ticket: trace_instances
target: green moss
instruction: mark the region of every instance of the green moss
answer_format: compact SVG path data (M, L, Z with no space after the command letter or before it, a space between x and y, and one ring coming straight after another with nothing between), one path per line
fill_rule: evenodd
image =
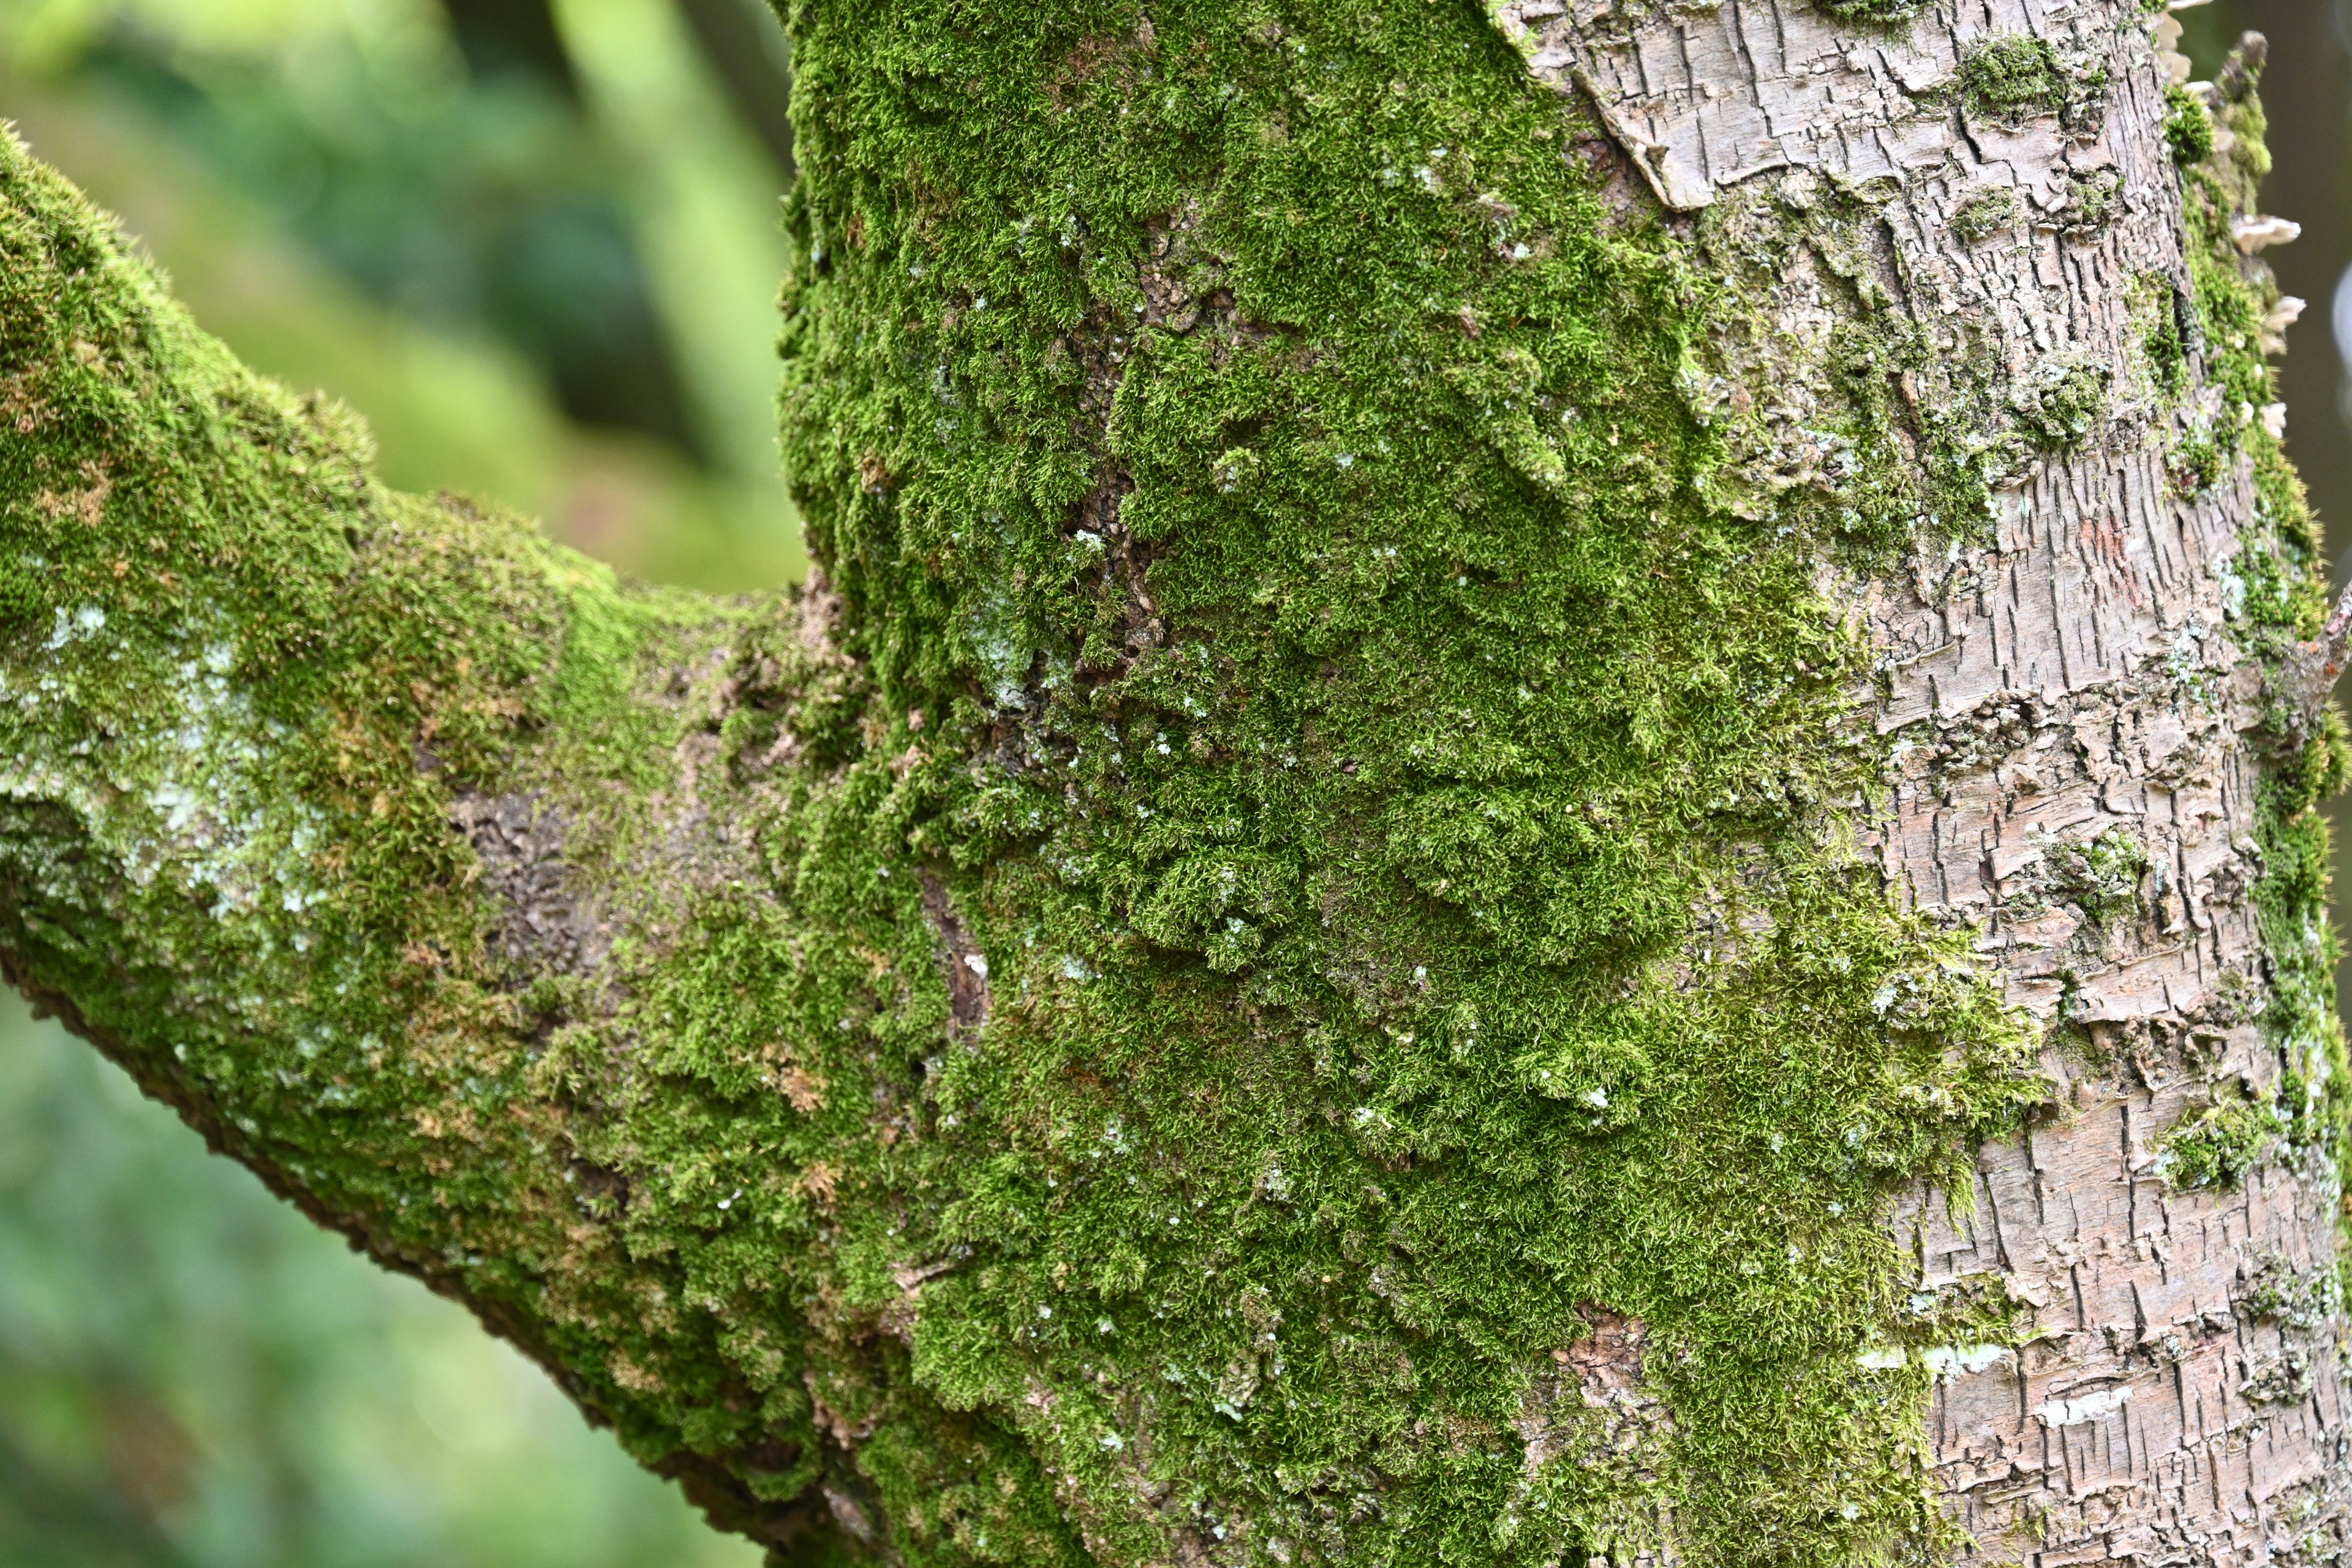
M1655 1459L1695 1552L1726 1563L1858 1556L1922 1529L1909 1453L1920 1374L1853 1371L1893 1319L1906 1268L1880 1226L1885 1194L2030 1100L2029 1045L1956 942L1911 924L1832 849L1834 799L1869 763L1825 742L1858 654L1810 585L1822 534L1895 544L1921 507L1835 493L1801 538L1704 504L1725 432L1691 414L1713 288L1659 230L1621 230L1559 153L1560 102L1529 88L1498 37L1426 9L1339 27L1289 13L1153 12L1157 46L1124 19L1022 12L996 40L810 13L798 50L816 149L793 220L809 258L790 292L786 443L820 561L860 618L881 711L934 714L921 743L957 760L893 795L937 800L892 826L948 877L999 1000L982 1047L952 1050L908 1093L938 1119L923 1146L942 1206L890 1205L889 1257L963 1259L925 1289L912 1366L943 1401L1014 1420L1123 1554L1164 1552L1172 1520L1215 1521L1332 1558L1530 1561L1659 1530L1645 1491L1601 1468L1528 1467L1512 1422L1594 1303L1647 1322L1674 1433ZM1901 362L1861 340L1843 362L1858 439L1883 432ZM996 154L975 160L923 83L992 83ZM1690 911L1749 905L1762 934L1706 936ZM1158 1523L1115 1501L1144 1477L1178 1489ZM803 828L781 821L775 856L814 867ZM826 1002L809 1028L881 1026Z
M1952 220L1953 230L1966 242L1975 243L2015 226L2022 215L2014 191L2005 187L1979 192L1968 197L1955 209Z
M671 779L676 712L635 687L729 637L744 611L627 594L606 574L495 512L388 493L369 478L366 434L347 412L254 378L194 329L113 230L12 141L0 140L0 398L22 437L0 447L0 555L39 562L43 614L0 630L0 936L12 978L68 1009L139 1079L281 1191L363 1238L377 1256L459 1296L564 1374L583 1405L673 1471L691 1461L688 1425L652 1406L644 1388L714 1351L708 1325L683 1325L665 1346L646 1306L685 1282L632 1268L576 1205L568 1105L533 1095L547 1046L587 988L551 974L525 998L509 990L493 942L504 914L450 816L463 803L502 795L563 812L635 803ZM739 1521L741 1509L721 1489L710 1500Z
M2252 69L2234 53L2222 72L2220 114L2232 136L2229 153L2217 153L2203 105L2187 95L2174 100L2176 114L2193 108L2206 131L2197 160L2183 174L2194 328L2206 381L2220 391L2221 417L2194 420L2175 447L2175 473L2210 485L2234 462L2250 471L2256 500L2230 576L2239 635L2268 669L2277 670L2319 630L2330 603L2319 526L2279 442L2263 427L2255 410L2275 399L2275 374L2262 353L2260 323L2277 300L2277 288L2266 267L2235 250L2230 220L2252 210L2256 184L2270 164ZM2263 869L2252 894L2270 962L2270 994L2260 1016L2263 1037L2284 1067L2272 1102L2227 1096L2171 1135L2183 1149L2180 1180L2228 1184L2271 1147L2301 1155L2321 1151L2340 1163L2351 1152L2352 1106L2343 1032L2335 1012L2336 940L2326 915L2328 830L2319 805L2346 783L2347 762L2343 718L2332 706L2314 714L2273 710L2265 720L2273 756L2257 795L2255 833Z
M1962 104L1970 115L1987 123L2017 128L2038 117L2056 117L2071 134L2095 133L2103 117L2109 79L2105 64L2064 59L2045 38L2014 34L1969 45L1958 64L1958 84Z
M2234 1190L2244 1176L2274 1152L2285 1129L2277 1110L2270 1104L2247 1099L2225 1098L2176 1127L2163 1141L2157 1170L2172 1187L2191 1190Z
M2079 445L2099 426L2106 410L2110 367L2053 358L2036 367L2013 395L2012 405L2019 427L2044 451L2062 451Z
M2066 176L2067 200L2063 222L2067 232L2077 237L2095 234L2110 226L2119 209L2123 194L2121 175L2111 167L2084 171L2069 171Z
M39 579L41 565L20 561L0 561L0 626L22 623L36 617L47 605Z
M1843 21L1891 26L1909 21L1919 10L1919 0L1817 0L1823 12Z
M2151 867L2147 845L2137 834L2122 828L2111 828L2085 843L2066 845L2053 850L2049 873L2055 894L2078 908L2093 922L2109 924L2137 917L2143 909L2142 888Z
M2189 305L2168 276L2145 272L2135 279L2130 298L2133 318L2138 325L2138 342L2149 382L2162 399L2178 400L2188 387L2189 328L2187 321Z
M2212 155L2214 149L2213 125L2203 101L2180 84L2168 84L2165 90L2167 110L2163 123L2164 135L2177 163L2185 168L2201 163Z
M1158 1558L1191 1530L1327 1559L1536 1562L1664 1534L1718 1563L1864 1560L1935 1533L1916 1458L1920 1367L1858 1367L1865 1348L1922 1332L1885 1211L1917 1179L1965 1184L1967 1151L2038 1096L2032 1043L1965 942L1906 916L1843 843L1841 809L1875 774L1875 751L1844 741L1865 655L1814 587L1816 541L1706 501L1723 440L1691 401L1711 286L1664 231L1620 228L1559 147L1560 113L1475 17L1420 9L1341 27L1220 5L1135 12L1042 5L970 29L906 8L806 7L795 19L805 176L793 201L784 431L828 589L829 643L783 612L638 595L496 516L373 488L351 423L247 378L186 326L67 195L10 163L6 373L73 416L5 475L10 547L54 551L47 606L103 611L106 640L9 644L9 680L47 658L76 704L11 710L10 752L76 780L105 732L120 815L77 818L46 782L10 805L12 963L83 1007L131 1063L248 1158L557 1361L636 1454L706 1479L739 1522L826 1485L882 1525L908 1564ZM567 873L599 888L611 982L509 956L498 879L446 826L485 798L558 815ZM1635 1471L1566 1403L1553 1461L1531 1467L1519 1426L1601 1310L1642 1320L1663 1421ZM156 828L201 782L207 821L260 823L227 868ZM1823 532L1891 549L1915 510L1830 497ZM1866 437L1900 363L1857 339L1840 370ZM940 976L947 920L987 967L986 1024ZM104 526L47 519L37 498L89 495ZM181 755L192 700L215 730Z

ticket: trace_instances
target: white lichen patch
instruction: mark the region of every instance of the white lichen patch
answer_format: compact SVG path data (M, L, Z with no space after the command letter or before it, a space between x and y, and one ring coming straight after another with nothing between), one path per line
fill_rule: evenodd
M13 742L17 765L7 785L15 798L47 798L75 812L101 852L111 855L130 886L149 890L166 879L204 900L215 920L253 920L264 952L282 942L299 952L310 944L301 917L331 897L312 858L332 832L326 815L291 793L272 773L291 732L256 715L250 697L232 678L238 656L234 637L217 616L213 628L156 661L163 679L153 694L133 706L102 705L108 679L83 662L102 656L113 666L124 650L103 647L106 616L94 606L59 619L62 642L79 644L79 656L43 680L50 701L89 710L87 727L105 734L100 788L72 784L77 770L33 764L40 751L76 727L45 723Z

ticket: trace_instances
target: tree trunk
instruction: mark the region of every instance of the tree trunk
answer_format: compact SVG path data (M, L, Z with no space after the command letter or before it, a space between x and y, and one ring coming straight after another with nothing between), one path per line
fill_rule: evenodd
M802 592L732 603L632 587L474 502L384 491L350 415L256 380L193 328L111 228L19 148L0 153L1 948L11 977L317 1219L471 1307L713 1515L796 1562L1721 1563L2336 1562L2347 1493L2335 1218L2347 1102L2315 805L2343 768L2315 527L2279 451L2267 365L2284 312L2260 263L2258 47L2210 88L2176 87L2166 23L2128 4L1532 0L1285 9L1255 0L994 7L799 0L783 443L821 574Z

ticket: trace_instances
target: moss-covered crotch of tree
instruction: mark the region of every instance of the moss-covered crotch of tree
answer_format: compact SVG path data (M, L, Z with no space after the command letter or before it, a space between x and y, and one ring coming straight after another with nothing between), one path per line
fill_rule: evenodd
M258 379L198 331L111 224L13 142L0 150L0 939L8 974L312 1216L473 1308L713 1515L801 1563L1861 1563L1969 1553L1944 1453L1922 1423L1934 1378L2047 1328L1998 1272L1928 1289L1903 1212L1966 1224L1979 1147L2070 1116L2054 1079L2113 1044L2099 1017L2019 996L2000 923L2058 917L2118 942L2168 887L2141 844L2075 849L2084 870L1970 905L1890 870L1906 788L2015 763L1977 710L1904 720L1877 604L2003 554L2025 488L2095 451L2157 449L2189 475L2166 502L2245 542L2179 571L2241 601L2225 669L2176 658L2166 712L2258 686L2269 717L2224 736L2267 780L2268 931L2228 955L2247 1007L2321 970L2315 794L2334 773L2332 731L2285 669L2324 661L2314 537L2272 435L2233 409L2271 400L2260 347L2216 321L2268 307L2267 279L2228 242L2244 188L2209 172L2207 216L2183 220L2180 176L2118 198L2160 236L2129 307L2150 413L2123 413L2139 360L2007 353L1990 317L1956 353L1917 297L1889 208L1925 188L1807 171L1717 179L1551 50L1632 48L1643 21L1435 0L1383 5L795 4L796 266L783 290L783 446L821 574L795 592L727 602L626 584L484 503L386 491L352 413ZM1789 8L1789 26L1944 61L1914 113L2165 144L2158 51L2136 7L2096 6L2065 36L1974 55L1949 18ZM2027 194L1936 240L2017 281L2108 231ZM2332 1159L2339 1045L2323 1011L2294 1047L2310 1160Z

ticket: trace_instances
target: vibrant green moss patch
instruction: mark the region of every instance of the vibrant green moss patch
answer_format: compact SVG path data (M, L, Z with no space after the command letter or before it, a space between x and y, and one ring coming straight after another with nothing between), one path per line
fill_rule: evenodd
M2214 150L2213 125L2203 102L2183 86L2169 83L2165 89L2167 108L2163 129L2176 161L2184 167L2195 166L2211 157Z
M1000 35L810 16L799 56L814 121L788 346L787 442L827 572L895 640L867 644L884 711L932 714L921 746L988 760L939 770L911 828L987 952L995 1016L908 1091L936 1109L937 1218L891 1204L890 1257L957 1260L924 1290L913 1370L950 1404L1011 1415L1108 1531L1143 1477L1176 1485L1155 1532L1223 1525L1314 1556L1434 1562L1463 1552L1530 1562L1659 1531L1651 1499L1679 1495L1694 1548L1724 1562L1862 1553L1921 1528L1909 1455L1916 1373L1856 1374L1853 1356L1885 1335L1906 1268L1881 1225L1885 1197L2031 1100L2030 1046L1958 942L1909 924L1838 850L1832 800L1859 784L1873 752L1839 742L1836 693L1859 655L1811 590L1810 543L1701 500L1719 437L1692 416L1688 364L1707 321L1705 286L1663 234L1613 224L1562 145L1574 128L1475 21L1415 10L1348 26L1203 8L1008 17ZM1529 1471L1524 1414L1601 1309L1646 1322L1665 1409L1646 1487L1561 1458ZM931 82L996 94L991 160L962 154L970 120L925 111Z
M2019 35L1991 38L1968 47L1959 62L1958 82L1962 103L1971 115L1989 123L2016 128L2037 117L2056 117L2070 133L2095 132L2104 113L2109 79L2105 64L2064 59L2046 38Z
M2176 449L2175 472L2195 485L2211 485L2240 455L2250 465L2257 501L2228 577L2236 632L2273 672L2287 668L2294 646L2316 637L2329 604L2318 523L2280 446L2256 415L2276 397L2275 375L2261 350L2261 324L2278 295L2267 267L2239 254L2230 221L2252 210L2256 185L2270 166L2252 69L2237 55L2221 74L2218 115L2231 135L2228 153L2218 153L2203 102L2184 93L2173 101L2177 116L2193 109L2205 132L2197 162L2184 171L2194 337L2206 382L2219 391L2220 416L2195 416ZM2334 1008L2335 937L2326 915L2328 832L2319 804L2344 785L2347 763L2343 719L2331 706L2315 717L2274 700L2267 729L2273 755L2257 799L2256 834L2264 869L2253 893L2271 966L2271 987L2259 1018L2264 1037L2285 1065L2273 1104L2222 1091L2213 1106L2176 1129L2168 1146L2178 1182L2227 1185L2271 1152L2323 1150L2339 1163L2352 1148L2352 1099L2342 1029Z

